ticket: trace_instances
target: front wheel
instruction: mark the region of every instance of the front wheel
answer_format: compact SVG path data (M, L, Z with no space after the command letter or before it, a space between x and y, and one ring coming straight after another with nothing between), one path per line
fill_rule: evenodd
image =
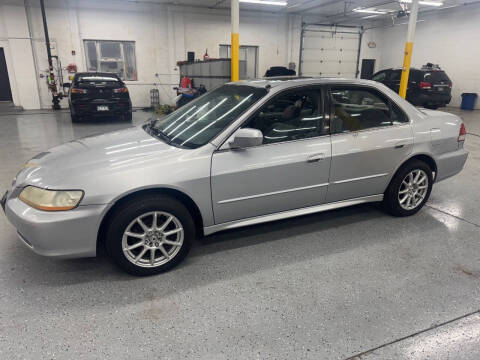
M414 214L420 210L429 198L431 192L433 181L432 171L428 165L422 161L418 160L412 160L399 169L392 180L384 195L384 204L388 212L395 216L409 216Z
M195 228L193 220L188 210L182 203L171 197L160 195L142 197L129 202L115 213L107 231L106 242L107 251L115 263L126 272L138 276L143 276L157 274L168 270L180 263L187 254L195 235Z

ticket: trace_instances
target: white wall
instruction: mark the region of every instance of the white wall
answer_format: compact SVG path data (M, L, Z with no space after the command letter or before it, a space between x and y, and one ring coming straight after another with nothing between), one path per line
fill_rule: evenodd
M35 73L34 59L32 49L27 23L26 13L23 7L8 5L0 5L0 47L4 48L8 72L12 93L14 103L27 109L40 107L37 79Z
M159 84L161 102L170 103L176 95L172 87L178 84L177 61L186 59L186 51L194 51L197 58L201 58L207 48L211 57L219 57L219 44L230 44L230 11L161 5L153 3L138 3L115 0L48 0L46 9L52 53L59 56L64 67L70 63L76 63L79 71L86 71L83 39L110 40L135 40L138 81L127 81L134 106L150 106L149 90ZM26 12L31 20L32 41L30 42L23 1L18 0L18 6L8 6L8 14L2 11L4 16L0 20L0 32L4 26L10 29L16 23L21 29L22 40L15 40L10 33L4 37L10 44L10 53L13 48L18 53L21 47L22 56L15 56L15 61L6 64L9 68L13 67L17 76L10 76L15 103L28 108L51 107L51 96L48 91L45 78L38 78L41 73L45 74L48 67L44 39L41 13L37 2L32 2ZM298 62L298 46L300 23L300 17L280 14L241 12L240 21L240 44L259 46L258 74L263 75L271 65L288 65L289 61ZM66 107L66 100L62 100L62 106Z
M460 106L462 92L475 92L480 94L480 72L479 68L480 50L480 5L470 5L426 14L421 14L418 20L425 20L417 22L412 60L412 66L420 67L428 62L439 64L447 73L453 82L451 106ZM401 67L403 62L403 54L406 37L407 25L398 25L368 30L365 37L377 42L377 49L369 52L373 59L378 56L378 65L375 70L392 67ZM475 108L480 109L480 98Z

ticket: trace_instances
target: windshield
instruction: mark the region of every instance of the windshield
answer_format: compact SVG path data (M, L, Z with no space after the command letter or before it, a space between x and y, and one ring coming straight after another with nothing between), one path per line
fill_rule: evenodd
M157 136L174 145L195 148L204 145L212 139L241 114L268 92L265 89L242 85L225 85L208 93L207 93L164 118L154 121L147 126L150 133Z

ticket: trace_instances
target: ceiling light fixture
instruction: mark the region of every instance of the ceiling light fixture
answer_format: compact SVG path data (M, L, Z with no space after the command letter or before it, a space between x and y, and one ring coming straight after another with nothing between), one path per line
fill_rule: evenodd
M374 8L357 8L352 10L354 12L362 13L373 14L383 15L388 13L387 11L372 9Z
M435 7L443 6L444 3L443 2L429 1L419 1L420 6L421 5L430 6L437 6ZM412 3L412 0L399 0L400 3Z
M260 0L239 0L240 3L247 3L263 5L285 6L287 6L287 1L272 1L264 0L266 1Z

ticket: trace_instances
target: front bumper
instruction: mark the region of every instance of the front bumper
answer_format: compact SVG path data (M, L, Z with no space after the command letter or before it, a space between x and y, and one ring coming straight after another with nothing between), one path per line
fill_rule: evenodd
M9 197L6 192L2 206L8 219L17 230L18 236L25 245L36 253L44 256L66 258L91 257L96 255L97 235L102 216L108 205L95 205L81 206L69 211L48 212L35 209L22 202L16 197Z

